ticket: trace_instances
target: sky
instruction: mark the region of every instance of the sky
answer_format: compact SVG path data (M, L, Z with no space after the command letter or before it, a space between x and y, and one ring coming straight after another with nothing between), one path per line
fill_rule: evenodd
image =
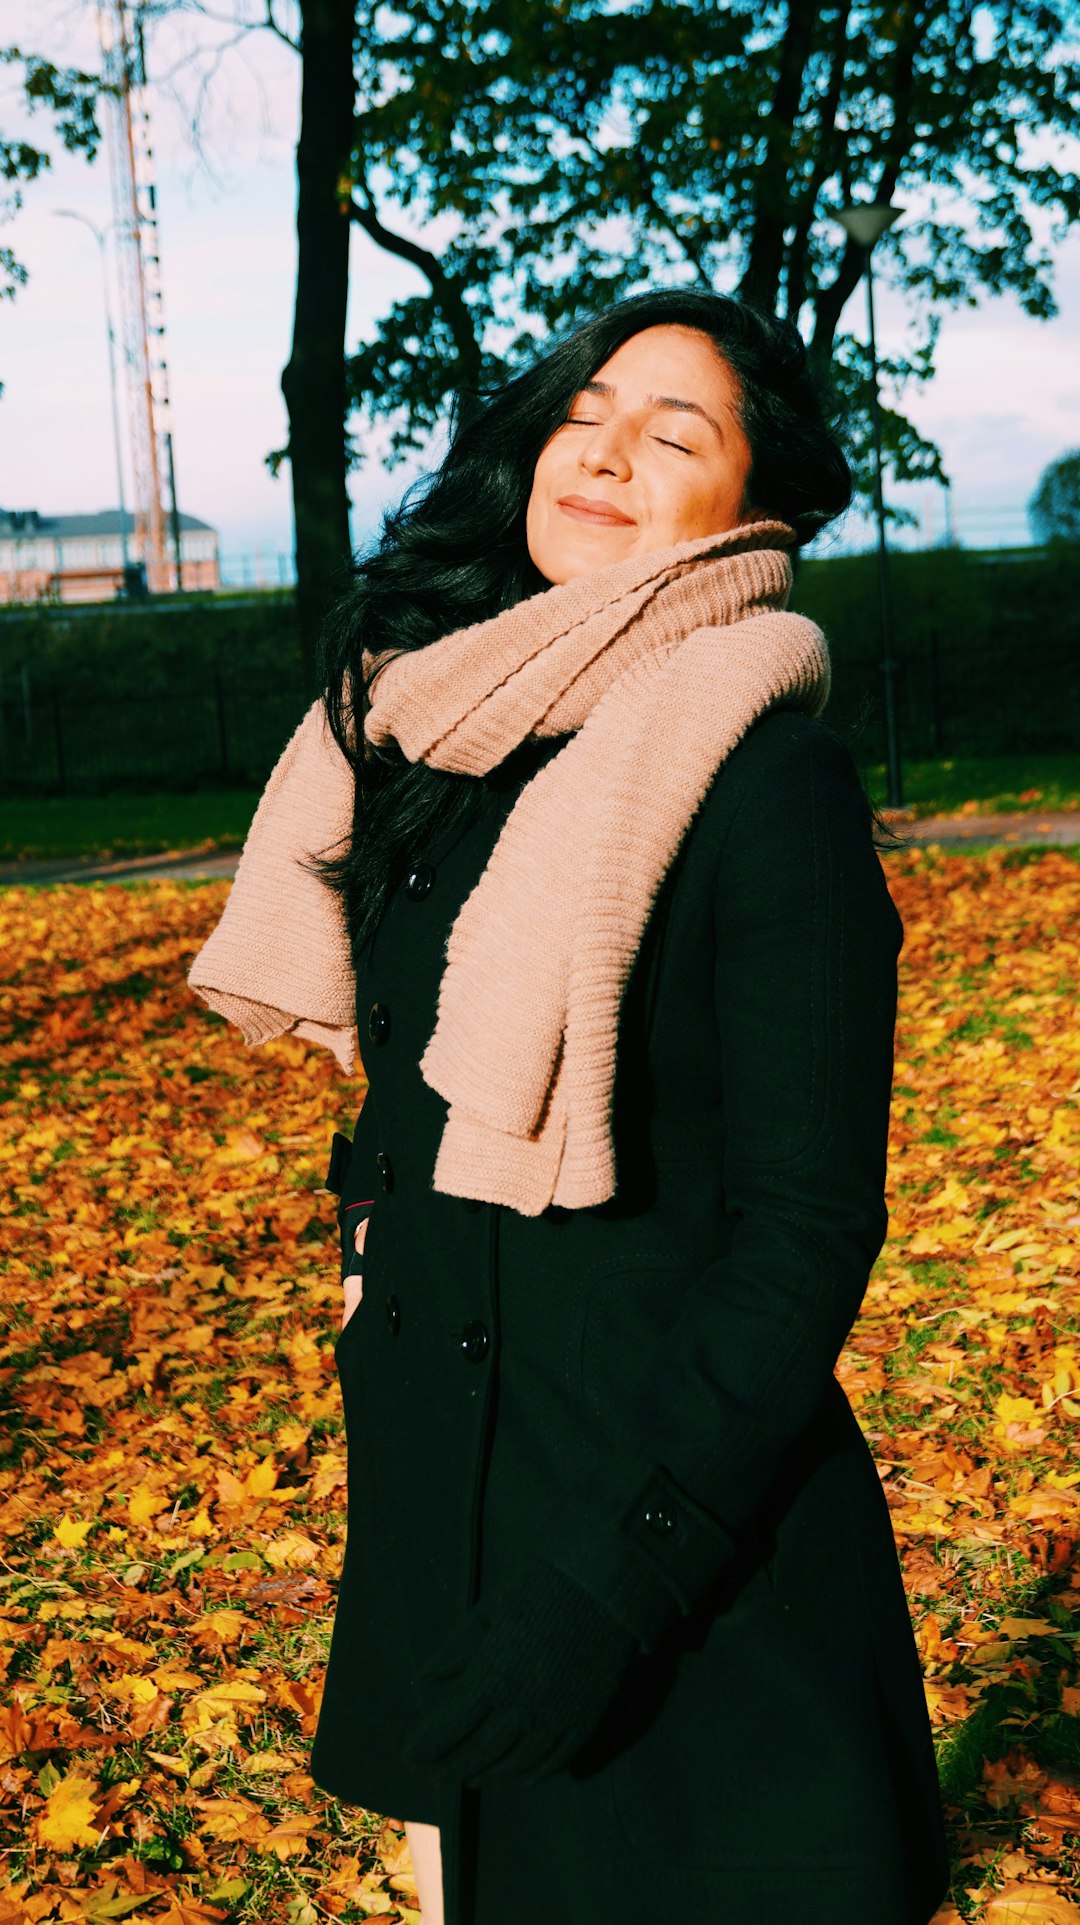
M261 31L225 56L204 102L197 144L190 127L196 80L175 30L158 30L149 47L160 238L179 506L216 527L228 575L277 579L292 546L288 470L273 480L264 459L287 439L279 372L288 358L296 259L294 147L299 115L299 62L291 50ZM57 213L69 209L105 228L111 218L107 155L92 163L63 152L44 113L29 117L19 105L17 71L0 67L0 115L6 136L21 135L52 150L55 164L25 191L24 206L0 234L29 270L29 282L0 312L0 508L71 514L116 505L99 248L88 228ZM1080 235L1074 235L1056 259L1057 319L1042 323L1027 318L1010 296L944 316L933 383L908 389L902 405L921 430L940 444L951 477L955 531L968 546L1028 541L1025 507L1045 463L1080 441ZM2 41L96 68L94 9L86 0L4 0ZM353 232L347 341L355 343L389 302L422 286L416 273ZM381 508L396 498L417 466L385 470L376 445L363 469L350 478L354 542L374 531ZM934 541L945 532L943 492L927 484L904 493L921 524L906 542ZM902 298L882 288L878 305L879 347L897 349L912 318ZM862 332L866 305L859 295L844 320Z

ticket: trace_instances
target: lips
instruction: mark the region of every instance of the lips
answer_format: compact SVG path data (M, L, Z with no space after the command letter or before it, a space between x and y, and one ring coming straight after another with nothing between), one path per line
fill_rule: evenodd
M634 520L604 501L573 495L559 499L557 506L571 518L600 527L622 527L635 525Z

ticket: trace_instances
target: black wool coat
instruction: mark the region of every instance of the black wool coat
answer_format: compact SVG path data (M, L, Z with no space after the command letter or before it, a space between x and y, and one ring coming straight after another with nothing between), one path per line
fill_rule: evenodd
M922 1684L887 1508L870 1451L833 1372L886 1232L884 1193L901 923L873 845L870 811L849 751L824 724L782 707L760 717L718 771L660 888L621 1008L614 1103L618 1192L601 1207L526 1216L435 1192L431 1178L446 1107L417 1067L434 1024L447 935L525 781L564 739L521 745L470 822L418 850L358 968L358 1029L369 1086L351 1147L336 1139L344 1272L357 1217L367 1214L363 1299L335 1347L348 1442L348 1532L325 1691L311 1762L316 1783L347 1802L442 1827L448 1925L646 1925L663 1911L711 1925L927 1925L948 1884L942 1815ZM419 1674L473 1600L490 1597L537 1550L656 1648L636 1662L596 1737L571 1765L533 1786L503 1780L477 1791L408 1767L401 1750L423 1695Z

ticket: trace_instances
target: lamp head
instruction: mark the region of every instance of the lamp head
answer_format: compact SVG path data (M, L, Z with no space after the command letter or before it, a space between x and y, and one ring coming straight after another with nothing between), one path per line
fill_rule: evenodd
M839 210L833 217L856 243L869 251L877 241L899 218L902 210L888 205L865 202L855 204Z

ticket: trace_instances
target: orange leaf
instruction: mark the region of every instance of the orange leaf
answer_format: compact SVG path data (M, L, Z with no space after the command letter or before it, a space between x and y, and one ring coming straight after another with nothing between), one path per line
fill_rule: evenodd
M39 1841L63 1853L79 1846L96 1847L100 1837L101 1827L94 1822L95 1800L99 1791L94 1781L78 1774L71 1774L60 1779L48 1795L43 1812L37 1817L36 1828Z

